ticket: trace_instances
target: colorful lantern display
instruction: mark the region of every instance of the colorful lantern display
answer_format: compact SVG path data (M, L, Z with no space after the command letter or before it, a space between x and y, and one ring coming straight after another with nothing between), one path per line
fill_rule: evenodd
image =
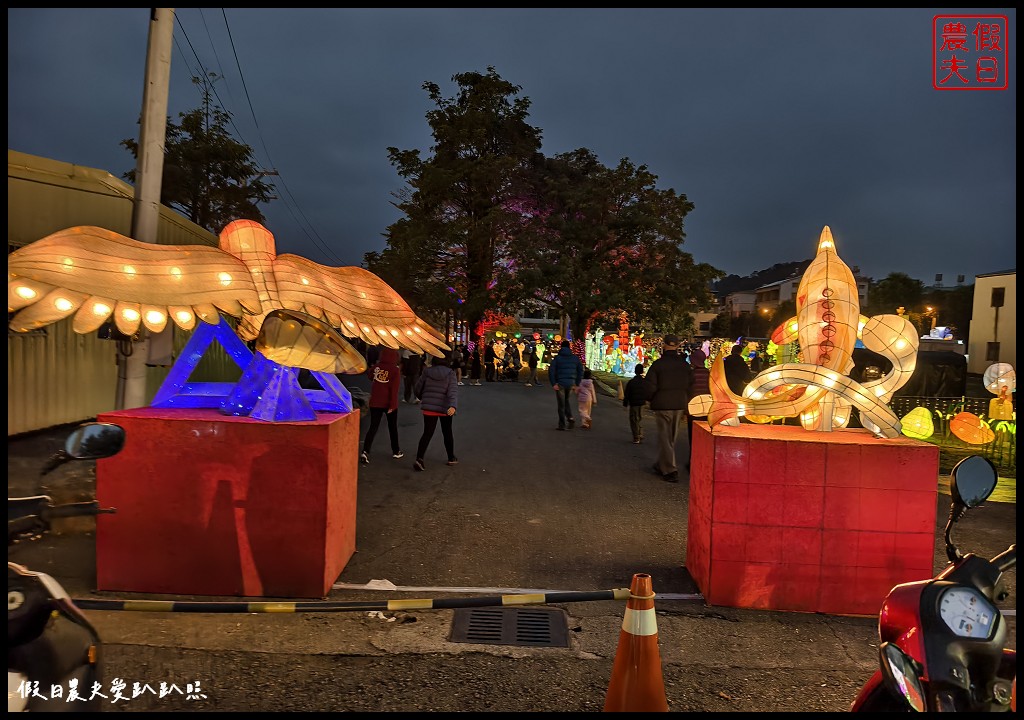
M950 431L958 438L967 444L982 445L992 442L996 435L981 418L974 414L966 411L959 413L950 420Z
M83 225L56 232L8 255L8 299L11 330L25 332L73 316L73 329L80 334L94 332L111 317L120 332L132 336L142 327L160 333L170 320L183 329L196 331L154 399L154 405L165 407L218 407L223 413L276 421L311 420L317 411L350 412L352 399L333 373L362 373L367 361L342 336L356 337L370 344L439 356L449 348L441 335L413 312L401 297L376 275L358 267L328 268L295 255L277 255L273 235L259 223L240 219L227 225L220 235L219 248L146 244L103 228ZM236 347L228 353L243 369L242 378L226 392L199 388L184 381L214 338L224 345L232 332L237 332ZM298 368L310 370L324 389L325 398L300 387ZM240 318L237 331L232 331L220 313ZM237 339L255 341L258 352L254 354Z
M916 439L925 440L931 437L934 432L934 424L932 418L932 413L929 409L922 407L917 407L906 414L901 420L902 432L905 436Z
M326 267L292 254L277 255L273 235L256 221L240 220L230 223L220 234L220 247L159 245L141 242L99 227L79 226L54 233L8 255L9 312L19 311L9 325L15 331L29 331L75 314L74 331L84 334L97 330L111 315L122 334L133 335L141 324L153 332L161 331L169 318L185 331L194 328L196 318L216 326L221 312L241 319L237 332L244 341L257 338L263 321L273 309L297 310L325 322L351 337L358 337L367 343L439 356L448 348L442 336L413 312L400 296L377 276L359 267ZM347 351L359 355L349 345Z
M995 363L987 368L983 375L983 382L987 390L995 395L1000 395L1003 388L1007 389L1010 393L1015 392L1015 372L1012 365L1005 363Z
M804 429L826 431L847 426L851 415L851 407L857 407L863 425L877 436L895 438L901 434L900 421L887 405L893 393L909 379L915 367L919 339L915 327L897 315L882 315L870 318L860 315L857 288L852 272L838 256L830 228L825 226L820 235L816 254L800 282L797 294L797 316L784 322L772 333L772 342L778 346L799 340L802 362L780 364L765 369L749 382L742 397L733 394L725 381L723 359L719 353L711 367L711 397L699 396L691 400L689 410L694 415L707 414L709 424L737 424L742 416L763 421L764 416L799 417ZM853 366L852 353L858 336L866 348L889 359L894 367L888 375L861 383L852 380L847 374Z

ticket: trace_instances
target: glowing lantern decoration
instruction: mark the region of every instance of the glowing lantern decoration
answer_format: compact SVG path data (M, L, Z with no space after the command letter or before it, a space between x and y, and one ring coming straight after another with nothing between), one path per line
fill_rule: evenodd
M967 412L960 412L950 420L950 429L953 434L965 443L975 445L982 445L994 441L995 433L977 415Z
M95 331L112 315L121 332L132 335L142 323L154 331L170 319L184 329L190 329L195 317L217 326L221 312L241 319L237 334L246 341L257 338L263 321L272 310L287 309L303 312L369 344L406 349L438 356L449 349L442 336L413 312L400 296L377 276L359 267L325 267L293 254L277 254L273 235L257 222L240 220L231 223L221 232L219 247L158 245L141 242L100 227L80 226L56 232L8 255L9 312L18 311L9 326L16 331L26 331L49 324L75 313L74 331L82 334Z
M1012 365L1005 363L995 363L987 368L983 375L983 381L985 386L988 391L995 395L1000 395L1003 388L1006 388L1010 393L1015 392L1015 373Z
M93 332L111 318L124 335L134 335L142 326L155 333L163 329L169 320L186 330L193 329L197 318L213 327L225 324L220 313L240 318L236 335L245 341L258 339L273 358L254 357L252 363L271 363L266 369L247 368L241 382L283 382L278 408L286 408L301 390L291 373L310 364L319 367L347 368L332 372L362 372L366 360L336 331L374 345L440 356L449 348L440 333L418 317L391 287L367 270L356 267L327 267L292 254L277 255L273 234L257 222L241 220L230 223L220 234L219 247L159 245L141 242L103 228L82 225L56 232L8 255L8 300L11 329L22 333L74 315L73 330L81 334ZM286 410L274 411L258 419L290 420ZM291 311L291 317L276 314L265 329L264 322L276 311ZM286 338L298 344L294 353L285 346ZM259 397L260 385L250 395Z
M887 404L894 392L908 381L915 367L919 339L917 331L906 319L892 314L867 318L860 314L856 282L848 266L839 258L830 228L826 226L819 237L817 252L801 280L797 293L797 316L787 320L772 333L771 342L774 347L799 341L800 361L772 366L748 383L742 397L732 393L725 381L723 356L717 353L710 370L710 396L699 396L690 400L690 413L707 416L710 425L736 425L740 417L763 423L765 417L799 417L804 429L826 432L847 426L853 406L857 408L863 426L878 437L897 438L901 432L900 421ZM866 348L887 358L894 367L887 376L856 382L847 375L853 366L852 353L858 336Z
M915 439L925 440L931 437L934 432L934 427L931 411L923 407L917 407L912 410L901 419L902 433L906 436Z
M255 348L269 360L290 367L299 367L313 371L351 374L365 372L367 363L361 355L346 352L347 344L338 333L324 323L308 315L286 310L275 310L268 314L262 325L261 331L255 342Z
M562 340L562 336L558 334L556 334L553 339L557 343L561 341Z

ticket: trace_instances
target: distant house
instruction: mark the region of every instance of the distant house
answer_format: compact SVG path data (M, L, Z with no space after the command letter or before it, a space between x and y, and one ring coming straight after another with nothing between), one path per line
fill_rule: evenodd
M974 288L974 298L968 345L968 373L981 375L993 363L1007 363L1016 368L1016 275L1015 270L997 272L976 276Z
M783 302L795 300L803 274L798 274L785 279L760 286L755 291L755 305L754 312L772 315L777 307ZM860 276L858 267L852 269L857 286L859 306L864 307L868 299L868 291L871 279Z

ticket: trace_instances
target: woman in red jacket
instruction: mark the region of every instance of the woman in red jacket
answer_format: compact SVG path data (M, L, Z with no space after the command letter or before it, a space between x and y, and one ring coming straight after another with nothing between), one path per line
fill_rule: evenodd
M389 431L393 458L398 459L404 456L400 449L398 436L397 415L401 378L398 351L388 348L382 348L378 361L367 371L372 381L369 401L370 415L370 424L365 437L360 458L362 464L368 464L371 447L382 417L386 415Z

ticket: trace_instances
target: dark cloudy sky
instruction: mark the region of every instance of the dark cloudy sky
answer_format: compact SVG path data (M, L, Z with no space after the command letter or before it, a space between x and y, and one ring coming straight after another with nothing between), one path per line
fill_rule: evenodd
M387 146L430 152L431 139L424 114L433 108L421 85L435 81L447 98L455 93L452 75L493 67L532 101L529 122L542 130L545 155L589 147L610 167L625 157L658 175L658 187L686 194L696 207L686 220L684 251L730 274L746 275L777 263L810 258L823 225L831 226L842 258L876 280L900 271L929 284L941 272L945 281L1016 268L1016 12L1012 9L941 10L942 15L1008 15L1009 89L1002 91L940 91L933 89L933 10L437 9L177 9L169 102L170 116L199 107L201 94L190 78L208 70L222 76L216 92L261 166L278 170L277 201L263 208L280 251L297 253L327 265L359 265L366 251L384 249L384 229L399 216L390 203L403 182L387 159ZM8 148L109 171L119 177L135 163L118 142L138 134L149 23L149 9L8 9Z

